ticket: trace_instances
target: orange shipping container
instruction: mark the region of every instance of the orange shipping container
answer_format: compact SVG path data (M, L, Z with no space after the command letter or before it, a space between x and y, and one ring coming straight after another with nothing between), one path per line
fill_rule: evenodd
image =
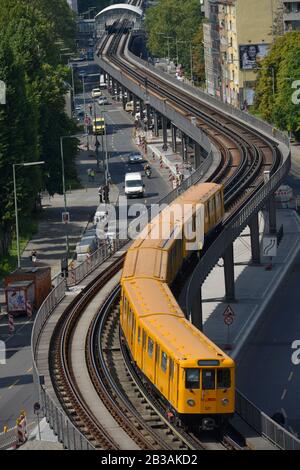
M51 267L26 267L24 268L20 268L16 270L11 274L5 278L5 284L6 288L9 284L20 281L33 281L35 289L33 290L35 291L34 308L38 309L51 290Z

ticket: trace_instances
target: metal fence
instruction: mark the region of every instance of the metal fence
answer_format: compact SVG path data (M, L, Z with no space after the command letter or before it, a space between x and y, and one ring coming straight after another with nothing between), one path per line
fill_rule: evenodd
M300 440L277 423L260 410L242 394L238 391L236 391L236 412L253 428L259 433L257 434L264 436L282 450L300 450Z

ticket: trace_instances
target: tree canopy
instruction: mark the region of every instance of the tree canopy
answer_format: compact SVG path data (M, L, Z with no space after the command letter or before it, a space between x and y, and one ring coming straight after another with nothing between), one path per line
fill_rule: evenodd
M75 26L74 15L65 0L30 0L0 0L0 79L6 83L7 89L6 104L0 106L0 231L5 232L13 226L14 214L12 164L44 160L46 165L17 169L17 183L18 205L22 216L29 216L34 207L37 196L41 189L47 188L50 193L61 192L60 145L59 136L74 132L74 125L65 114L65 82L69 71L60 64L60 49L65 48L73 49L75 42ZM76 152L74 144L66 152L66 177L74 178L73 162Z
M157 57L166 57L170 50L170 57L176 61L178 56L178 61L190 74L191 62L191 51L194 64L194 74L201 80L203 79L204 69L202 65L204 63L203 46L202 16L200 2L197 0L185 0L184 2L180 0L159 0L157 6L149 7L146 11L146 28L148 36L148 47L151 53Z
M300 135L300 105L295 98L295 94L297 85L296 81L300 78L300 31L287 33L276 40L268 55L262 63L262 67L258 75L256 88L255 109L261 114L263 118L273 123L279 128L293 133L299 141Z

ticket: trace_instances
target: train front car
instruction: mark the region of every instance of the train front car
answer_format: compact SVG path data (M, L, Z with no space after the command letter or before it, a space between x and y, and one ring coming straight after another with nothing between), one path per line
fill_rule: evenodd
M224 430L229 418L234 414L234 384L235 378L233 361L229 358L211 359L195 359L196 360L180 361L180 367L182 370L180 388L180 400L178 403L178 417L182 423L190 428L208 431L215 429Z

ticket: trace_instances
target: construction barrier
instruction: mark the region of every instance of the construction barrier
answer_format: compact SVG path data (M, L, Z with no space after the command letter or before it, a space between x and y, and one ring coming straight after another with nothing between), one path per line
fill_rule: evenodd
M28 318L31 318L32 316L33 310L31 302L28 300L27 299L26 306L27 314Z
M15 331L14 318L12 314L8 314L8 325L9 333L11 334Z

